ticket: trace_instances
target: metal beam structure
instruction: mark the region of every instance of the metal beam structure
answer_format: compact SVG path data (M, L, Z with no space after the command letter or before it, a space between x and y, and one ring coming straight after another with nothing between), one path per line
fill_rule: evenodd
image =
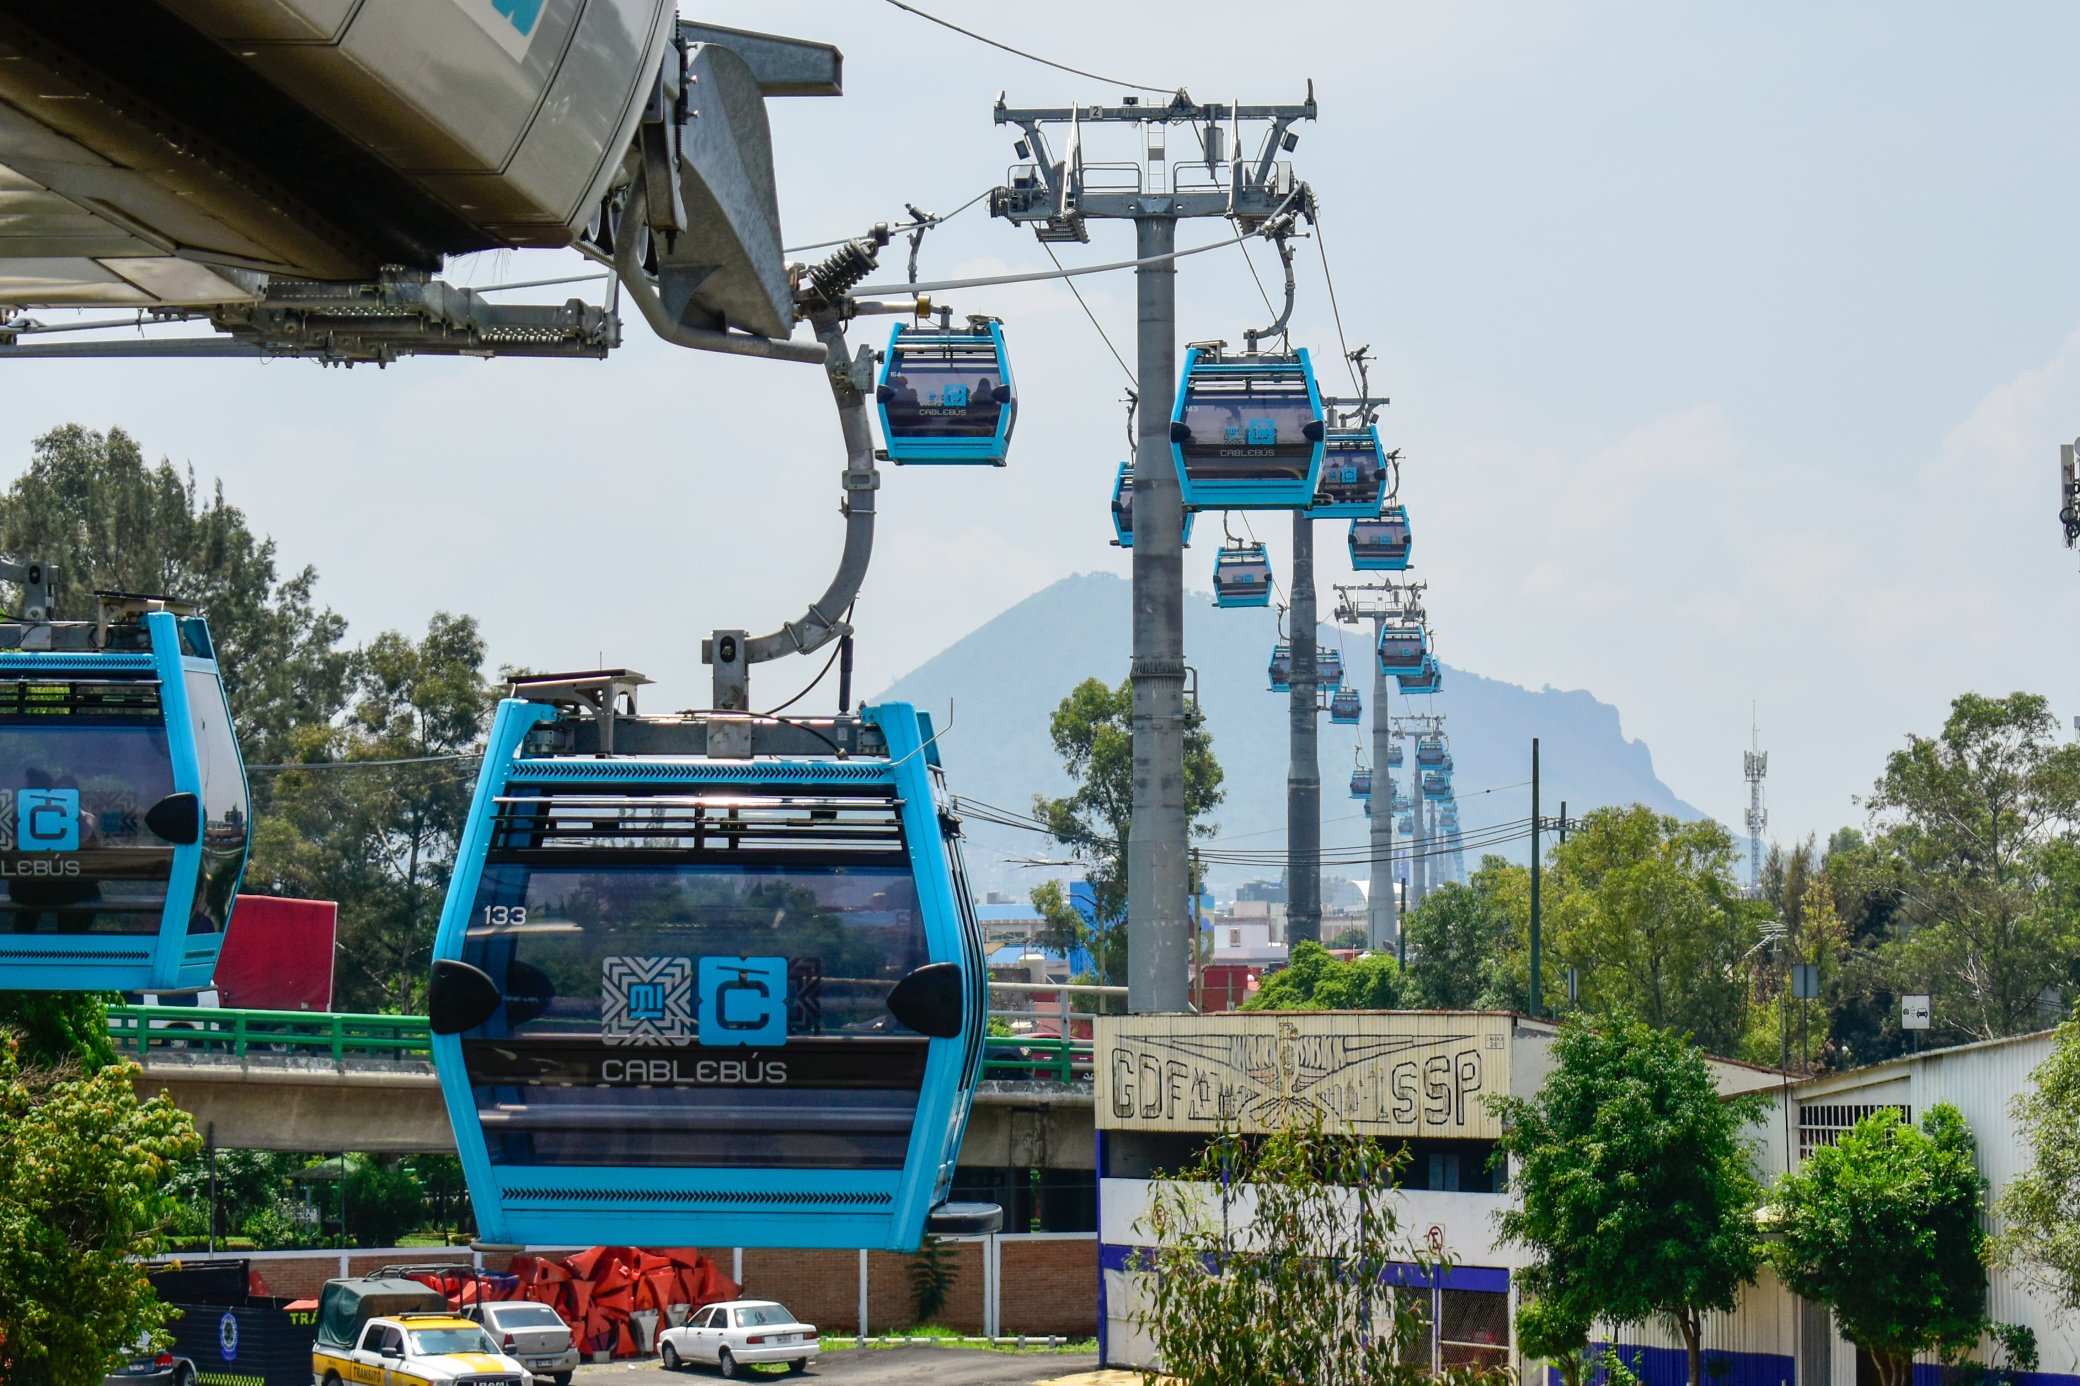
M1292 674L1289 695L1289 760L1287 806L1287 931L1290 942L1321 942L1321 790L1318 741L1319 717L1316 592L1314 576L1313 521L1304 509L1293 512L1293 569L1290 585Z
M1137 416L1132 612L1133 798L1128 858L1128 1008L1135 1013L1189 1010L1189 970L1193 954L1187 814L1185 808L1182 499L1169 439L1166 402L1177 383L1174 259L1177 222L1187 218L1225 218L1244 230L1260 229L1305 193L1280 155L1298 143L1293 125L1317 116L1311 83L1305 102L1294 105L1245 106L1197 103L1181 90L1166 103L1011 108L999 97L993 123L1017 128L1017 164L990 197L991 215L1033 228L1042 242L1087 242L1090 219L1130 220L1136 227L1137 321L1136 388L1143 402ZM1139 156L1127 162L1087 163L1083 149L1086 127L1131 126L1140 136ZM1170 161L1168 140L1179 131L1196 142L1199 158ZM1267 127L1252 158L1240 155L1242 127L1261 123ZM1063 131L1062 155L1055 157L1049 130Z
M1417 599L1427 584L1383 582L1337 586L1335 617L1339 624L1357 625L1369 621L1372 633L1366 657L1372 671L1371 737L1373 776L1368 802L1370 810L1369 829L1370 884L1368 888L1368 948L1399 954L1400 935L1399 908L1396 900L1393 849L1394 818L1391 769L1387 763L1395 735L1389 709L1389 679L1376 654L1379 633L1388 619L1419 618L1423 613Z

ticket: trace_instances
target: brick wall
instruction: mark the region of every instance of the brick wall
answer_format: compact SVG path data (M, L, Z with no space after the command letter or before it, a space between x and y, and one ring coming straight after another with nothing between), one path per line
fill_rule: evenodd
M1091 1337L1097 1332L1097 1259L1095 1238L1005 1238L1001 1239L1000 1325L1002 1333ZM742 1253L745 1295L782 1300L795 1314L831 1333L855 1333L858 1329L858 1251L748 1248ZM910 1279L911 1256L871 1251L868 1256L868 1331L882 1333L912 1326L916 1317ZM953 1243L955 1278L940 1322L969 1334L983 1331L983 1243ZM325 1281L339 1275L338 1252L313 1252L300 1256L255 1258L252 1264L273 1294L292 1298L315 1297ZM470 1252L457 1248L350 1253L349 1274L364 1275L388 1264L445 1262L468 1265ZM701 1249L727 1274L733 1261L730 1248ZM486 1255L486 1270L506 1270L510 1256Z

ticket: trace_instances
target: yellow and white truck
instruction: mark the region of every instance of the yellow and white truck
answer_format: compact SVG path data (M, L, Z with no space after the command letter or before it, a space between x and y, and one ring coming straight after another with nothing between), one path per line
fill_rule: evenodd
M448 1310L442 1296L414 1281L367 1278L328 1282L321 1295L312 1360L312 1386L528 1386L529 1375L519 1362L505 1355L483 1327Z

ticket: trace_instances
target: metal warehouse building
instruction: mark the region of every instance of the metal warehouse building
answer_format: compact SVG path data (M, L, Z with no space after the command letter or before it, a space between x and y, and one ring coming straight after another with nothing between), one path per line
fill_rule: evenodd
M1504 1012L1253 1012L1100 1018L1096 1036L1096 1128L1099 1199L1100 1350L1107 1364L1133 1368L1154 1363L1156 1349L1140 1325L1146 1277L1128 1268L1136 1250L1153 1242L1145 1228L1154 1174L1186 1165L1223 1124L1243 1132L1264 1131L1319 1111L1327 1127L1408 1143L1403 1224L1410 1235L1448 1253L1453 1268L1430 1285L1433 1366L1463 1363L1538 1369L1517 1354L1511 1335L1521 1250L1494 1244L1494 1215L1506 1202L1487 1163L1500 1130L1481 1098L1488 1093L1534 1094L1549 1070L1552 1025ZM1721 1092L1775 1091L1780 1101L1754 1135L1758 1173L1767 1181L1878 1107L1895 1106L1911 1121L1939 1102L1957 1106L1975 1133L1991 1202L2031 1158L2015 1137L2009 1104L2052 1048L2049 1032L1921 1054L1799 1083L1776 1071L1712 1059ZM1711 1386L1873 1386L1876 1372L1836 1335L1825 1307L1799 1302L1765 1270L1733 1313L1707 1321L1706 1368ZM2042 1361L2028 1386L2080 1386L2080 1325L2065 1321L2012 1271L1990 1272L1990 1315L2035 1329ZM1653 1324L1611 1335L1650 1386L1682 1386L1687 1366L1678 1338ZM1933 1364L1917 1369L1917 1386L1935 1386Z

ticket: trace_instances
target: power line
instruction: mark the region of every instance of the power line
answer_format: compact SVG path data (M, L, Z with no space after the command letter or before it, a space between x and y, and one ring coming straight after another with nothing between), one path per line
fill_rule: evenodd
M263 764L250 764L245 767L248 772L263 771L275 772L287 771L354 769L394 767L399 766L481 760L482 751L427 756L321 762L306 762Z
M891 235L916 230L921 227L935 227L949 221L988 196L995 188L986 188L951 212L921 220L891 225L888 229ZM782 254L789 255L845 244L858 237L846 236L820 242L783 248Z
M1072 279L1064 277L1064 282L1122 370L1126 374L1130 389L1138 396L1139 390L1138 381L1132 369L1128 367L1121 354L1105 331ZM1041 245L1058 270L1063 268L1052 247L1043 241Z
M862 297L888 293L921 293L1064 279L1165 263L1234 245L1261 234L1257 231L1244 231L1228 238L1157 255L1075 267L1049 272L1036 271L917 284L895 282L861 285L849 291L855 296ZM1282 212L1286 203L1273 213Z
M901 0L886 0L894 7L987 45L1041 65L1116 86L1168 95L1174 94L1179 88L1154 86L1107 77L1044 58L965 28L931 14Z
M1334 320L1346 366L1354 390L1363 391L1352 361L1327 256L1318 208L1314 223L1314 233Z

